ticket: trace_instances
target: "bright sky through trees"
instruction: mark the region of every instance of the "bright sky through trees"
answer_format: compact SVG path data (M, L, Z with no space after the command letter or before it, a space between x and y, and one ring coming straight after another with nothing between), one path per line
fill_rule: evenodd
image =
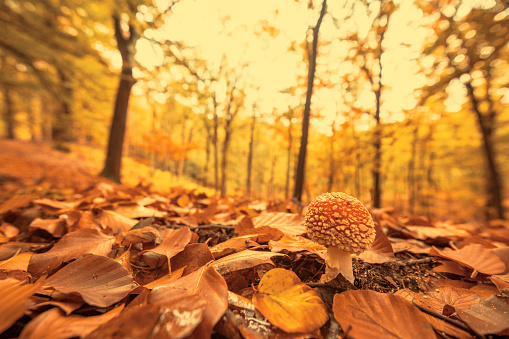
M270 111L275 107L280 112L297 105L296 98L279 93L297 83L299 77L303 80L306 71L303 50L290 48L293 41L299 43L304 41L307 28L314 20L302 4L284 0L241 1L231 0L208 1L204 0L178 2L167 16L165 25L159 30L145 32L146 37L160 41L184 41L186 45L195 47L196 53L209 62L218 66L224 53L231 65L247 63L245 81L258 90L249 92L245 102L258 102L260 109ZM391 24L383 44L384 52L382 59L384 71L382 80L386 90L383 95L382 118L387 122L402 121L405 117L404 110L415 108L417 101L414 92L416 88L422 87L426 81L415 58L420 56L423 41L433 32L423 26L422 13L411 1L399 1L398 8L391 20ZM339 70L339 75L347 74L354 71L349 61L340 62L348 51L348 46L337 37L348 31L357 31L360 38L365 38L374 17L370 17L363 6L354 6L353 21L335 24L331 17L342 18L345 10L335 3L331 3L328 10L332 15L327 15L320 33L321 39L329 43L319 46L317 78L323 77L336 86L331 88L317 88L313 100L313 107L323 118L320 122L314 119L313 125L324 133L328 133L330 124L337 112L347 112L348 106L337 90L342 81L334 71ZM161 48L141 38L137 45L137 60L148 69L162 64L163 54ZM354 104L365 111L374 105L374 95L367 87ZM361 118L359 128L366 129L374 122L369 117ZM263 22L281 33L271 36L268 28L262 26ZM452 97L448 103L453 107L457 105L459 99ZM165 97L159 94L156 99L161 102ZM141 86L133 90L141 95ZM303 87L298 89L297 94L302 95ZM372 6L378 6L379 2L373 2Z

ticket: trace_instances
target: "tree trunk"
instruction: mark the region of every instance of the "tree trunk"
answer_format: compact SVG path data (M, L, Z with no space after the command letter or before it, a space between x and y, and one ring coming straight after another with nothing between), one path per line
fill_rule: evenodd
M285 189L285 199L289 199L290 187L291 164L292 153L293 143L293 137L292 132L293 126L292 117L293 119L293 114L289 117L288 135L288 139L287 160L286 176Z
M253 152L254 144L254 136L256 120L256 114L253 110L252 122L251 125L250 134L250 138L247 163L247 168L246 189L246 196L249 197L251 193L252 169Z
M415 213L416 195L416 170L415 172L417 153L418 131L418 127L415 127L413 133L413 138L411 146L411 156L409 160L408 167L408 189L409 193L408 202L409 213L413 214Z
M315 73L317 53L318 49L318 42L319 30L324 16L326 12L327 4L326 5L327 0L323 0L322 6L319 17L315 26L312 30L313 34L312 46L307 45L308 66L307 87L306 100L303 114L302 131L300 147L298 160L293 199L299 202L302 202L302 197L305 175L305 168L307 148L311 105L311 100L313 89L313 85Z
M213 136L212 143L213 141L214 159L214 186L215 192L217 195L219 188L219 161L218 156L219 158L218 141L218 132L219 124L217 110L217 106L216 95L214 92L213 98L213 102L214 108L213 113Z
M334 154L335 150L334 148L335 134L335 120L334 120L331 125L332 134L329 140L330 142L329 164L329 169L327 187L327 192L331 192L333 188L334 183L335 169L335 158Z
M69 147L65 144L72 141L73 130L72 132L72 112L71 105L73 93L73 89L67 76L62 71L58 71L62 93L60 100L60 106L57 110L56 114L53 119L52 128L52 135L53 147L58 150L69 151Z
M8 139L15 139L15 116L14 107L12 99L10 90L5 86L3 89L4 108L5 112L4 114L5 132L5 137Z
M486 216L488 220L495 218L501 219L505 219L504 214L502 189L503 187L500 171L496 162L496 154L493 141L493 135L495 123L496 112L490 105L491 109L489 113L485 115L482 114L479 108L480 103L475 95L474 90L470 82L465 83L469 97L472 103L472 107L476 115L478 124L482 135L482 145L484 152L487 170L486 183L486 191L487 195L486 208Z
M118 48L122 57L123 64L116 99L113 118L111 124L109 137L107 154L101 176L108 178L117 183L121 183L121 164L127 119L127 114L130 95L132 87L135 83L132 73L132 53L131 48L134 44L137 38L133 26L129 25L129 37L125 38L122 34L122 30L119 17L114 16L115 36Z

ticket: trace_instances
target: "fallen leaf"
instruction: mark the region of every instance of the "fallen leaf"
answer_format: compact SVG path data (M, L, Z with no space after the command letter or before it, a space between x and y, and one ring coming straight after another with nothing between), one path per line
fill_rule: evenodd
M269 247L272 252L280 252L284 250L291 252L310 251L308 252L319 254L324 260L326 256L326 247L318 244L306 238L299 236L294 236L284 235L280 240L276 241L269 241Z
M52 249L45 253L36 254L31 257L28 269L29 273L36 277L40 277L44 271L50 274L64 262L68 261L77 257L88 253L100 255L106 255L110 253L112 244L116 241L114 237L103 234L96 230L90 229L83 229L75 232L66 234L60 240Z
M255 247L260 245L251 239L258 237L255 235L246 235L244 236L240 236L233 238L229 239L210 248L210 250L216 260L228 255L245 250L251 247Z
M327 322L329 318L325 304L313 290L305 284L302 283L295 273L281 268L276 268L269 271L264 275L259 284L258 290L253 297L253 305L274 325L289 333L304 332L311 332L319 328Z
M433 246L430 251L430 255L437 256L452 260L462 265L478 271L481 273L492 275L504 272L506 268L504 262L491 250L485 248L481 245L477 244L470 244L458 250L447 248L440 250Z
M128 205L120 205L114 209L114 212L127 218L132 219L142 218L159 217L163 217L168 213L162 212L152 208L148 208L138 204L130 204Z
M0 261L0 269L7 270L16 270L27 271L30 258L32 257L33 253L29 252L23 252L15 256L3 261Z
M172 338L176 339L188 337L199 324L203 317L204 307L204 300L191 296L187 296L175 301L170 305L144 304L126 308L121 314L108 322L100 326L84 338L88 339L119 338L144 338L148 339L165 338Z
M458 316L472 328L479 333L484 334L488 334L509 335L509 317L507 316L509 313L509 303L507 298L502 298L495 296L493 296L481 302L473 305L467 310L458 310L457 312Z
M63 236L67 231L65 227L67 222L62 218L54 219L42 219L38 218L33 220L29 227L29 231L34 231L39 229L47 232L53 236L59 238Z
M124 307L121 306L101 315L87 317L76 315L65 316L59 308L53 308L39 315L26 325L18 338L22 339L37 338L42 339L46 338L51 339L60 339L78 337L82 337L90 333L102 324L118 316Z
M13 279L0 280L0 304L0 314L2 315L0 318L0 334L13 325L15 321L21 317L28 309L27 299L31 296L38 290L44 281L43 277L33 284L25 284Z
M2 234L9 239L16 237L19 233L19 229L16 227L8 223L2 223L0 227L0 231L1 233Z
M50 288L66 294L75 293L79 294L87 304L100 307L107 307L123 299L130 291L136 287L132 277L129 273L121 264L110 258L98 255L91 254L87 254L82 257L72 262L48 278L43 285L45 289Z
M210 337L213 327L222 316L228 307L228 288L223 278L211 267L206 266L167 285L154 288L150 295L149 302L158 304L165 305L174 300L181 295L200 296L206 303L202 322L197 330L203 338Z
M33 200L37 199L37 196L31 195L14 195L12 197L0 204L0 214L13 210L20 208L28 207Z
M131 219L120 214L112 211L106 210L102 210L98 208L91 210L95 221L101 225L103 229L109 227L113 232L115 234L129 231L132 227L138 223L138 221Z
M333 310L334 316L340 324L342 329L345 331L351 326L350 335L358 339L389 338L421 338L426 339L435 337L435 333L433 329L419 309L403 298L395 295L375 292L368 290L357 290L355 291L347 291L334 295L333 306Z
M500 292L506 295L509 295L509 274L504 274L506 275L494 275L490 277L491 281L494 283ZM0 268L2 267L0 263Z
M170 272L171 272L170 259L178 253L184 250L185 246L191 241L192 233L189 228L186 227L175 230L167 229L163 236L162 241L159 245L154 248L150 250L142 251L139 256L143 256L146 252L154 253L167 259ZM147 257L144 259L152 268L159 266L162 259L160 258L155 261Z
M267 213L263 213L257 216L252 219L254 227L269 226L278 229L287 235L301 235L307 232L303 223L305 219L300 215L292 213L276 212L269 212Z
M236 271L252 267L266 263L273 264L271 258L275 256L284 256L283 254L268 252L257 251L249 250L245 250L240 252L229 255L213 262L212 265L221 275L224 275Z
M162 237L159 231L155 228L150 226L145 227L136 229L132 229L127 232L121 242L121 246L128 246L133 244L142 243L161 243Z
M214 260L214 257L211 252L209 248L206 244L202 243L198 243L194 244L189 244L180 252L171 258L171 264L172 272L181 268L185 268L183 274L186 275L198 268L201 267Z
M62 210L69 210L73 209L79 205L81 201L71 202L65 202L45 198L41 199L33 200L34 203L41 206L51 210L55 213Z

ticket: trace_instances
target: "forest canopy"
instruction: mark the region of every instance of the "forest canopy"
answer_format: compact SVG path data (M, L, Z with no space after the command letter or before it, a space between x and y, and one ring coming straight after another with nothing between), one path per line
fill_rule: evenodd
M99 150L104 164L101 174L115 181L127 179L121 175L128 158L148 168L135 179L156 183L160 190L176 184L200 185L219 195L237 195L255 199L307 202L324 191L343 191L377 208L391 207L410 213L463 220L504 219L507 202L509 163L509 7L508 1L440 0L369 0L313 1L269 0L251 1L215 0L146 1L136 0L94 1L68 0L6 0L0 2L0 134L3 138L48 142L61 151Z

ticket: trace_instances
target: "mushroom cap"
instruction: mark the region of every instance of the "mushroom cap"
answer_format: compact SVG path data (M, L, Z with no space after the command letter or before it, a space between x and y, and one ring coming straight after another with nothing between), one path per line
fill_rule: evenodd
M375 238L375 233L374 222L367 208L357 199L344 193L336 192L325 193L315 198L308 207L305 219L305 224L308 235L312 241L327 247L337 247L346 252L357 254L369 249Z

